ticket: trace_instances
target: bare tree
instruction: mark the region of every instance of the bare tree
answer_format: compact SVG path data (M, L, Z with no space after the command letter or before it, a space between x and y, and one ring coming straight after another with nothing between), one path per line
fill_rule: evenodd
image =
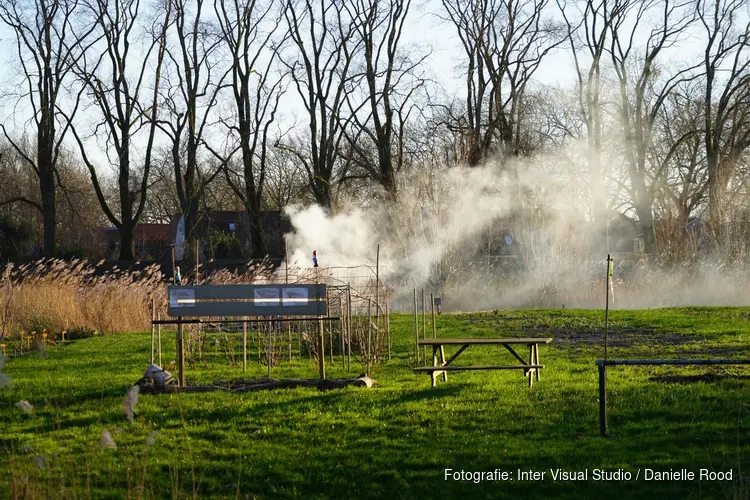
M38 209L43 219L44 235L44 256L51 257L55 254L57 217L56 194L57 185L56 170L62 143L70 126L60 119L59 107L63 99L72 69L93 41L91 35L94 25L83 21L81 1L77 0L7 0L0 3L0 21L12 29L15 36L15 52L24 80L17 92L10 92L9 97L14 96L30 104L33 114L30 123L36 141L34 154L20 146L8 132L4 123L0 125L7 140L37 176L41 203L32 202L27 198L17 195L3 202L23 202ZM74 115L79 103L75 100L70 116Z
M311 0L286 0L284 15L288 25L290 37L297 51L292 56L281 59L289 70L309 122L309 131L305 138L309 148L303 151L286 143L278 146L294 153L305 169L316 202L328 209L332 206L333 194L334 170L345 142L346 131L357 111L344 117L346 97L352 86L352 65L354 57L362 48L362 40L357 35L359 19L351 17L343 6L345 2L315 2Z
M660 112L660 116L655 125L654 138L651 148L652 163L657 166L665 175L657 181L656 200L664 206L667 213L666 219L674 221L672 225L676 235L682 237L686 236L689 220L704 203L706 199L708 185L706 175L705 151L702 146L703 104L700 95L702 91L702 83L693 82L669 94ZM673 218L672 211L677 215Z
M567 27L569 43L575 66L577 82L577 96L578 108L585 125L587 145L586 156L589 178L589 191L591 195L593 223L596 229L605 227L608 218L606 192L603 180L602 157L603 114L602 105L602 66L603 58L606 54L607 42L613 19L606 0L584 0L580 20L573 19L569 3L563 0L556 0ZM591 60L582 60L583 52Z
M747 14L748 0L698 0L695 4L696 11L706 36L706 44L702 62L705 73L705 91L703 100L705 109L704 142L708 172L708 202L710 223L714 231L720 232L725 222L724 207L728 183L732 175L736 161L744 150L750 147L750 19L742 20Z
M73 127L73 132L80 149L84 163L88 169L99 201L106 216L119 231L120 241L120 260L134 260L134 233L145 208L159 105L159 87L166 46L167 32L171 19L170 4L151 12L141 12L141 0L92 0L89 6L94 15L105 46L91 63L86 56L76 70L84 89L88 91L103 119L97 124L95 134L103 129L107 145L107 154L111 164L116 165L119 207L113 209L105 196L93 159L89 155L80 133ZM133 165L134 137L141 129L145 129L144 159L140 171ZM148 15L153 15L151 24L145 35L146 45L142 54L134 53L138 24ZM144 106L140 94L151 91L151 96ZM153 88L147 89L146 80L151 80ZM152 62L154 66L152 74L149 66Z
M231 121L223 120L229 130L239 136L239 145L229 145L229 153L221 153L215 149L211 149L221 161L227 182L244 206L248 215L251 253L253 258L263 258L267 254L261 215L270 133L270 129L275 120L280 98L284 92L284 78L273 71L284 36L277 40L279 21L272 16L274 2L262 3L256 0L218 0L215 4L224 43L230 55L232 84L235 118ZM232 158L236 151L241 155L240 172L234 171Z
M364 47L362 72L356 71L363 79L365 105L355 101L351 92L346 95L355 124L355 128L374 144L376 152L376 164L364 163L370 176L392 197L397 191L395 173L404 163L403 148L399 139L403 137L406 122L413 106L413 96L424 85L424 79L415 72L427 56L412 60L405 50L401 39L405 22L411 6L411 0L358 0L344 5L350 18L360 20L354 25L357 37ZM349 145L360 150L358 154L362 157L368 156L359 146L359 141L350 136ZM360 117L358 110L364 107L369 112Z
M184 215L186 252L189 256L195 247L200 201L205 187L222 171L218 167L212 172L201 172L199 168L199 150L205 141L204 137L210 124L209 118L217 103L217 96L230 70L219 66L219 51L223 40L213 24L204 19L204 0L168 0L171 5L173 22L172 31L176 40L176 47L168 45L166 51L172 72L165 72L166 87L162 101L163 105L168 111L168 117L157 122L158 126L170 140L173 174L180 211Z
M645 250L648 254L655 250L655 237L653 219L653 200L655 183L664 174L663 170L649 171L647 153L652 141L654 123L665 100L676 86L695 77L695 66L677 69L670 75L659 77L660 73L666 73L666 67L658 65L657 59L664 50L676 43L695 19L687 1L657 0L644 1L632 0L621 0L612 6L611 41L610 50L619 88L619 105L620 121L624 137L624 155L627 168L633 206L637 214L644 241ZM636 33L645 26L650 30L642 54L636 54L639 50L635 43ZM654 15L653 26L648 21L649 15ZM629 23L630 30L625 29Z
M520 108L529 83L549 52L565 40L564 31L547 14L548 0L441 0L450 21L456 29L465 54L467 63L466 80L465 116L453 117L467 137L468 149L465 161L471 166L477 165L497 150L504 155L515 155L519 153L517 141L521 128Z

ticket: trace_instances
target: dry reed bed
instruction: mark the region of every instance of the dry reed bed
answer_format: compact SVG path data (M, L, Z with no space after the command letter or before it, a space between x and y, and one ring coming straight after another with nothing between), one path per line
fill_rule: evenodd
M144 330L150 328L151 310L151 299L157 304L157 310L166 313L166 290L167 278L160 270L158 265L150 265L141 270L120 269L116 266L110 270L97 273L97 268L102 262L94 265L82 260L67 261L55 259L37 261L19 266L8 264L3 271L0 286L0 336L17 338L22 330L29 332L46 330L52 334L76 328L85 328L108 333ZM202 283L225 284L267 281L270 271L266 264L247 266L244 270L233 272L219 270L202 279ZM193 277L188 275L184 282L193 282Z

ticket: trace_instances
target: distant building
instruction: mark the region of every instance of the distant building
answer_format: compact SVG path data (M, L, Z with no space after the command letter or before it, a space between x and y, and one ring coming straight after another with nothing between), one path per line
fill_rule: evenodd
M151 224L143 223L136 226L134 242L135 252L134 256L136 260L160 260L169 258L170 254L170 246L171 242L170 233L171 228L170 224ZM114 227L108 227L106 228L99 228L101 255L97 256L107 259L118 259L120 252L120 237L118 228Z
M197 233L200 242L199 249L202 259L221 258L240 258L250 248L250 241L249 220L245 211L230 211L208 210L202 214L198 222ZM290 219L280 211L265 211L261 213L264 238L268 257L272 260L283 260L285 253L284 235L292 230ZM182 260L185 255L185 220L183 215L178 215L172 222L170 230L170 236L175 246L175 260ZM232 247L235 242L238 248Z

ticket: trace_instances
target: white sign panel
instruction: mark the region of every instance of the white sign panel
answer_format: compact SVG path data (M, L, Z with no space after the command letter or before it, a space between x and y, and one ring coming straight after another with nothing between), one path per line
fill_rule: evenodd
M284 288L283 291L283 302L282 300L284 306L293 306L308 305L308 288Z
M277 288L255 288L254 291L254 302L256 306L278 306L280 299L280 290Z
M169 294L170 308L195 307L195 293L194 289L170 289Z

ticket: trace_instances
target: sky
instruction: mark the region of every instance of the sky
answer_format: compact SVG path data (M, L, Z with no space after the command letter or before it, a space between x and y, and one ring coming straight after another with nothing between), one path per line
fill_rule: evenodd
M417 53L431 51L426 61L427 76L437 81L447 95L462 97L465 81L459 67L465 57L454 27L438 18L437 14L443 10L440 0L414 0L403 33L403 43L415 45ZM561 47L549 54L536 73L534 79L538 84L566 87L574 83L575 75L569 44L565 43ZM0 88L11 88L18 83L20 75L15 57L14 35L4 25L0 25L0 66L7 70L0 72ZM8 128L18 127L29 118L29 105L25 102L18 106L7 99L0 101L0 118ZM307 120L299 112L300 106L294 87L290 85L287 96L283 97L280 109L283 121L290 124L295 122L299 128L307 127ZM701 53L700 40L684 40L678 48L667 53L667 57L683 58ZM88 155L106 172L108 162L100 147L89 141ZM81 121L85 126L96 122L98 114L88 112ZM561 18L554 0L550 0L549 13ZM76 151L71 139L68 144Z

